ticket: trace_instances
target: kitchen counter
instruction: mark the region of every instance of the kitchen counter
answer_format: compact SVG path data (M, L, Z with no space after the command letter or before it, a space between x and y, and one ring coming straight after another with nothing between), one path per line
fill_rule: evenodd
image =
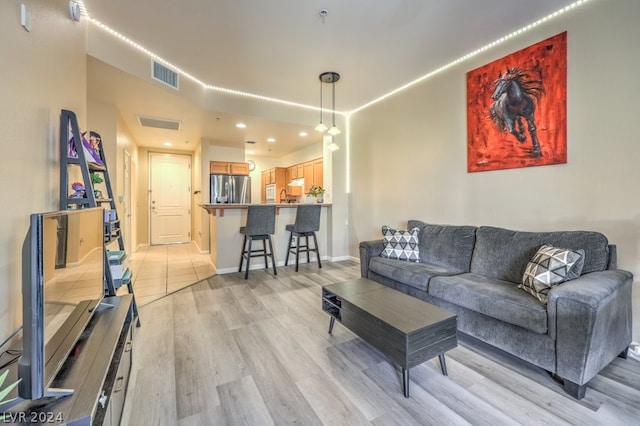
M238 230L246 223L247 208L250 204L200 204L209 214L210 255L217 274L237 272L241 253L243 237ZM276 206L276 217L275 232L272 236L277 267L283 266L287 251L289 232L285 230L286 225L294 223L298 206L303 203L265 203ZM328 227L331 203L321 204L322 210L320 221L320 229L316 233L321 259L325 260L330 257L327 251ZM257 258L251 260L251 269L264 269L264 262ZM306 256L301 256L300 263L306 262ZM315 255L311 253L311 263L315 262Z
M215 203L210 203L204 204L199 205L207 210L210 215L216 216L223 217L225 213L225 210L231 210L246 209L249 204L237 204ZM297 206L305 203L263 203L269 205L276 205L276 214L279 214L281 208L297 208ZM328 207L332 205L329 203L322 203L322 207Z

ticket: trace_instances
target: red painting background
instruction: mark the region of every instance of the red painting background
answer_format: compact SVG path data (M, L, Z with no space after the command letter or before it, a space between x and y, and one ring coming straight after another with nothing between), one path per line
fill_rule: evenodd
M564 32L471 71L467 72L468 172L472 172L567 163L566 116L567 32ZM541 157L535 158L531 156L531 135L526 130L527 140L521 144L511 133L500 131L491 118L489 113L492 102L491 96L495 88L494 83L507 68L518 68L530 74L532 78L541 78L545 93L537 101L534 115L542 153Z

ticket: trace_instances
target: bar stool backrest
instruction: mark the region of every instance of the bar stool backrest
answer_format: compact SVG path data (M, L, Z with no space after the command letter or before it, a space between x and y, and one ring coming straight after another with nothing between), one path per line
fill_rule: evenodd
M297 208L296 217L293 231L302 233L305 232L314 232L319 230L321 209L322 205L304 204L300 204Z
M267 235L274 234L275 230L275 226L276 206L260 205L249 205L248 208L247 220L245 234L250 236L259 235Z

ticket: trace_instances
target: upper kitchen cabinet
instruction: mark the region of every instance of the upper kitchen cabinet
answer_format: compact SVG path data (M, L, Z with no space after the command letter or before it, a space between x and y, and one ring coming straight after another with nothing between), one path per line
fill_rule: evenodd
M278 167L263 171L261 176L262 180L261 189L261 203L269 203L279 201L283 198L286 193L287 184L286 177L286 168Z
M302 162L301 164L297 164L289 167L286 169L288 170L290 179L297 179L304 178L304 165Z
M324 186L323 179L323 160L324 159L320 158L313 161L313 167L314 185L317 186Z
M314 184L315 186L313 161L309 161L302 164L303 168L304 186L304 194L308 194L311 188Z
M210 164L210 174L238 175L249 175L249 164L242 162L233 162L211 161Z

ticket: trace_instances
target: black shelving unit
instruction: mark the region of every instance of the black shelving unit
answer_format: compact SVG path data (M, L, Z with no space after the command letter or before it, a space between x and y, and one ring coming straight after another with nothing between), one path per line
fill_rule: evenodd
M105 297L115 296L117 289L123 285L127 286L128 291L133 297L132 308L138 327L140 324L132 281L132 275L128 268L128 257L126 253L121 228L121 224L117 213L114 196L99 133L90 132L90 136L96 137L97 149L89 149L91 154L87 154L83 145L83 138L78 125L77 118L74 112L62 109L60 121L60 210L94 207L105 207L105 218L104 241L106 246L117 241L118 250L106 251L104 285ZM69 170L74 167L78 168L82 177L82 181L76 181L84 187L84 192L73 187L74 182L69 182ZM98 176L102 181L106 194L96 189L92 179L92 175ZM114 270L120 270L118 276L114 276ZM125 268L117 268L118 265L125 265Z

